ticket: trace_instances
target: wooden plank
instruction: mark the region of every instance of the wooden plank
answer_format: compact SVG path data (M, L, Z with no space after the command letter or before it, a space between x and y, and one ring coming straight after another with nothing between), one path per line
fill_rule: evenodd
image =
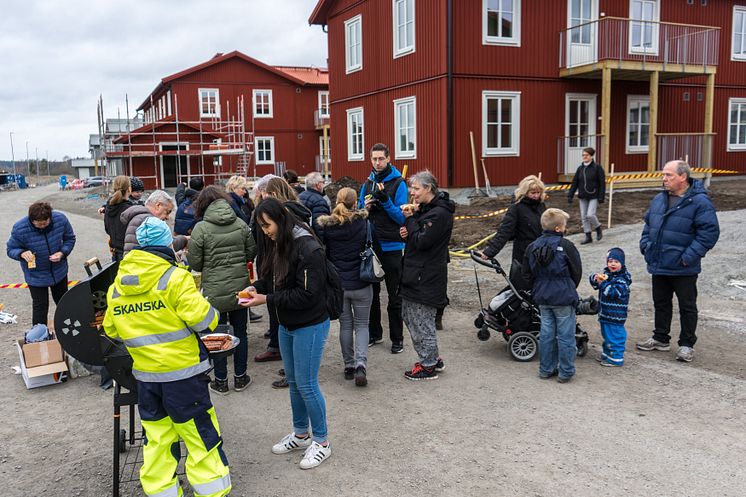
M601 111L602 121L601 126L602 130L601 132L602 136L601 164L607 173L609 168L611 125L611 82L612 70L608 65L603 68L602 87L602 99Z
M650 87L649 94L650 98L649 105L649 147L647 159L647 169L650 173L656 170L657 154L657 129L659 96L659 72L653 71L650 75Z

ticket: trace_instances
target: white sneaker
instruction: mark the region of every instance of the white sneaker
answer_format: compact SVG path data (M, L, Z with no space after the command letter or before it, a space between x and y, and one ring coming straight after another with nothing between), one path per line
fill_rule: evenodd
M300 469L310 469L319 465L331 455L331 444L323 446L317 442L313 441L310 446L306 450L304 456L300 463Z
M679 348L677 355L677 360L684 362L692 362L694 354L693 348L685 346Z
M284 437L283 439L272 447L272 452L279 455L288 453L295 450L305 449L311 445L312 440L309 434L306 438L298 438L294 432Z

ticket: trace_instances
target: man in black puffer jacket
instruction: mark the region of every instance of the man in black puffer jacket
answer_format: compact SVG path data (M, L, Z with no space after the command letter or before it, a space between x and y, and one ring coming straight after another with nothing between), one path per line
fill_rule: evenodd
M311 226L316 234L321 239L323 236L323 230L318 221L319 217L328 215L331 213L329 204L323 194L324 180L321 174L317 172L312 172L306 176L306 190L299 195L299 200L305 207L311 211Z

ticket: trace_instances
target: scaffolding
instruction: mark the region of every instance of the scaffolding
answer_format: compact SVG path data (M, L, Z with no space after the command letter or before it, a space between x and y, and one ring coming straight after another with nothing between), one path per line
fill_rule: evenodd
M230 100L225 101L225 113L221 112L220 103L216 102L216 114L227 118L211 117L201 117L197 120L180 120L177 95L173 95L173 112L167 112L164 107L152 115L158 119L142 120L142 125L136 128L130 123L140 123L139 118L130 119L128 97L126 97L126 125L123 131L121 125L116 129L109 129L104 114L103 97L99 97L97 109L99 140L102 148L101 157L108 175L115 175L115 162L122 161L122 174L134 176L134 159L152 158L153 175L137 175L142 179L155 180L156 189L164 188L166 177L164 159L173 157L175 161L175 184L186 182L193 177L202 177L207 184L224 182L233 175L248 177L253 165L252 176L256 178L256 163L254 159L254 126L253 111L247 121L243 95L236 97L232 114ZM151 109L156 110L151 94Z

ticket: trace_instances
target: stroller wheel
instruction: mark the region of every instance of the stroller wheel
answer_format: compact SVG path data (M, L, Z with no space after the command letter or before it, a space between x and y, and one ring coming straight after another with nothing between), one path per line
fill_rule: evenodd
M485 325L483 325L480 329L477 334L478 339L481 341L487 341L490 337L490 332L489 328Z
M577 355L578 357L582 357L586 355L588 351L588 342L586 341L582 341L581 343L577 344Z
M538 342L536 337L530 332L518 332L511 335L511 336L508 342L508 348L511 355L515 360L522 362L529 362L535 357L538 351Z

